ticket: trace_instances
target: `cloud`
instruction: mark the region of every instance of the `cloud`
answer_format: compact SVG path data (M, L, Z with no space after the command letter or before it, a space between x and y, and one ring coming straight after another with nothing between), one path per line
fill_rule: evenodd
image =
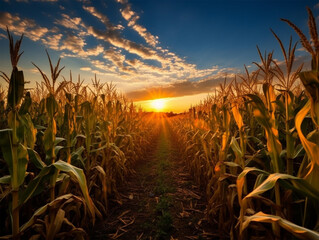
M20 35L24 33L26 37L27 37L34 41L37 41L43 37L49 31L47 28L43 27L37 25L34 20L30 19L22 19L17 15L13 15L7 12L0 12L0 28L4 30L6 30L7 25L9 29L9 30L15 34Z
M128 21L128 26L132 28L134 30L150 45L154 47L158 44L158 37L153 35L152 34L148 32L146 28L138 24L137 25L137 21L140 17L137 14L137 13L132 10L131 6L132 5L127 2L129 1L118 0L118 2L122 4L123 8L121 11L122 17L126 20Z
M71 34L68 34L66 38L62 41L62 45L57 49L60 50L67 50L71 52L71 54L63 53L63 57L67 56L72 57L79 57L86 58L90 56L97 56L102 53L104 52L104 47L100 44L95 47L91 48L83 49L86 45L86 43L83 37Z
M104 47L102 45L98 45L98 46L91 48L86 49L83 54L86 56L97 56L102 53L104 52Z
M1 33L0 34L0 39L4 38L8 38L7 37L5 34Z
M90 26L89 28L88 26L88 32L92 35L97 38L105 41L109 43L118 48L121 48L133 54L135 54L143 58L144 59L151 59L159 61L161 63L167 63L167 62L164 57L161 56L156 53L153 49L146 47L142 45L121 37L118 32L114 31L103 31L99 30L94 27Z
M70 51L74 53L78 53L82 51L83 48L86 44L84 40L82 38L75 35L71 35L71 34L67 36L67 37L63 42L63 47L62 45L61 50L63 50L65 49Z
M93 25L89 25L86 18L82 18L73 11L66 13L67 8L63 10L63 13L53 21L53 26L49 29L38 25L34 20L28 19L21 19L19 15L0 12L0 28L5 29L6 24L12 28L14 33L19 34L23 32L32 40L36 41L40 40L42 44L49 48L60 52L61 57L80 58L85 61L85 66L80 67L80 70L97 74L113 81L121 82L126 89L130 89L129 97L135 100L140 100L150 98L150 94L160 90L160 94L167 96L177 96L190 95L209 91L219 81L218 78L225 70L216 65L200 69L194 64L187 62L186 58L180 56L160 46L158 37L152 34L143 26L137 23L140 17L137 13L133 11L132 7L127 0L117 0L120 4L122 17L127 21L126 25L119 22L111 22L108 16L101 13L101 10L90 5L89 1L84 2L82 8L88 13L99 20L105 27L100 27ZM138 33L145 41L144 43L137 43L123 36L123 28L130 28Z
M145 28L142 26L137 24L133 24L131 25L134 30L139 33L140 36L144 38L147 43L154 47L155 47L158 42L157 39L158 38L154 36L148 32L147 32L146 28ZM129 24L130 25L131 21Z
M112 23L111 23L106 15L104 15L95 9L95 7L89 6L87 6L83 5L83 9L85 10L97 18L103 23L107 26L108 31L118 30L117 29Z
M110 62L97 64L96 67L102 70L109 71L115 71L122 75L121 78L129 79L133 82L147 81L166 84L182 81L186 79L198 79L209 76L218 71L218 66L214 66L206 69L197 69L197 65L188 63L184 59L179 57L175 54L159 46L156 46L158 40L142 26L135 22L140 18L132 9L127 0L117 0L122 4L123 8L121 11L123 17L129 21L128 26L137 31L146 39L148 46L134 42L123 37L120 30L116 25L111 23L108 17L100 12L94 6L84 6L82 8L98 19L105 25L106 29L99 29L94 26L89 26L83 23L87 30L88 34L111 45L103 57ZM136 58L126 59L127 53L136 54Z
M131 9L129 5L127 6L129 7L125 7L121 12L122 15L124 19L128 21L129 20L131 19L134 14L134 13Z
M85 71L91 71L93 70L89 67L81 67L80 70Z
M57 34L53 35L49 36L51 35L49 35L44 38L41 39L42 43L46 45L48 47L54 50L60 50L60 41L62 37L62 34Z
M106 25L107 31L102 31L96 28L91 26L87 26L88 33L99 39L105 40L114 46L120 48L122 48L129 52L137 55L145 59L152 59L157 60L160 62L165 62L165 59L157 54L154 50L141 44L138 44L122 37L119 31L118 26L113 25L109 20L107 16L104 15L91 6L83 6L83 10L84 9L97 18Z
M108 60L112 62L116 67L122 71L129 71L129 68L125 67L124 65L125 59L125 55L121 54L121 52L119 49L118 51L114 48L110 48L104 52L104 56L103 57Z
M39 73L39 70L37 68L33 68L28 70L31 72L34 73Z
M202 93L207 93L212 92L215 88L219 86L220 83L224 82L225 74L220 73L208 78L204 79L200 81L185 81L174 83L164 87L153 87L135 91L128 92L126 95L129 99L131 99L135 101L139 101L148 100L156 98L177 97L197 94ZM235 74L229 74L228 77L233 77Z
M82 21L80 17L71 18L70 16L66 14L62 14L62 19L56 20L55 23L60 25L64 27L69 29L73 29L78 30L79 28L78 26L81 22Z

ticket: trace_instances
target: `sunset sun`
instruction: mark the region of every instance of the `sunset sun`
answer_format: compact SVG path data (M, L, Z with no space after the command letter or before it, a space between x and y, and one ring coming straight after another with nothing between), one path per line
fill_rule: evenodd
M154 99L156 100L152 100L151 103L152 108L156 111L160 111L164 109L165 108L166 100L162 99Z

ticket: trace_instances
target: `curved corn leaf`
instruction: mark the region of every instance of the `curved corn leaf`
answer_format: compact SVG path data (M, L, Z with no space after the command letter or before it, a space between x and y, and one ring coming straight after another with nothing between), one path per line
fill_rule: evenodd
M11 182L11 176L9 175L7 175L0 178L0 184L10 184Z
M76 179L79 184L86 202L91 213L94 219L95 214L94 213L94 208L93 203L89 195L87 185L86 178L82 169L72 166L72 165L60 160L53 164L58 170L66 172Z
M82 146L81 146L71 153L71 161L72 165L76 164L77 161L79 161L83 167L84 168L85 166L84 161L82 157L82 152L86 149Z
M269 173L260 169L253 167L246 167L239 175L237 178L236 184L237 186L238 197L240 205L242 205L242 198L243 188L245 180L245 176L249 173L254 172L261 173L267 175L269 175Z
M55 156L57 156L60 151L60 150L64 149L64 146L55 146L54 149Z
M270 156L272 160L273 167L276 172L281 172L283 164L280 158L280 154L282 150L282 146L279 140L279 136L275 118L274 113L275 107L272 105L276 104L269 100L273 99L273 93L269 93L269 99L268 104L271 111L274 112L269 113L265 105L261 99L256 95L250 94L246 95L252 100L252 104L254 109L253 112L254 116L259 123L264 127L266 133L267 143L267 149Z
M243 154L241 149L235 137L232 137L230 144L230 146L234 152L237 158L238 157L239 159L243 158Z
M37 168L41 170L42 169L47 165L41 160L41 158L38 153L34 150L30 148L27 149L28 153L29 159Z
M319 97L319 79L318 81L319 72L315 71L305 71L299 73L299 76L302 82L310 96L311 106L311 116L313 120L317 127L319 126Z
M300 239L310 240L309 239L315 240L319 240L319 233L309 229L302 227L291 222L278 216L262 213L264 212L259 212L249 217L245 217L245 220L241 226L240 231L241 234L248 227L251 222L275 223L276 223L280 225L280 226Z
M63 206L64 203L68 201L72 202L73 201L82 201L80 198L72 194L65 194L65 195L58 197L51 202L43 206L36 210L32 217L24 224L20 227L20 232L22 232L29 228L30 227L35 224L36 221L40 216L41 215L48 211L50 207L54 207L57 208Z
M311 108L310 100L308 100L308 101L305 105L298 113L296 116L295 120L295 124L297 132L299 136L301 142L306 152L308 157L311 161L312 164L315 164L319 165L319 145L315 143L308 140L303 134L301 127L301 125L305 117L308 113Z
M275 187L276 182L279 180L288 180L301 192L306 196L304 197L310 197L319 201L319 192L311 186L308 182L301 178L296 177L288 174L274 173L275 174L270 174L266 180L246 196L243 200L243 202L247 200L248 198L257 197L267 191Z
M20 195L19 204L21 205L24 203L33 196L35 192L41 184L45 179L45 176L53 174L55 170L59 170L65 172L75 179L76 181L79 185L81 189L82 193L84 197L89 210L93 218L93 223L95 218L95 214L94 205L89 195L85 176L83 170L74 166L63 161L60 160L56 162L43 168L37 176L37 177L32 180L28 185L25 191L21 194Z

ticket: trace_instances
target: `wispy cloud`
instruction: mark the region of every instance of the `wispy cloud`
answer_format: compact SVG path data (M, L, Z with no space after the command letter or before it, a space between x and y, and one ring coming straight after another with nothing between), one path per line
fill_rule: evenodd
M124 19L128 21L128 26L135 30L147 43L154 47L158 44L158 37L153 35L149 32L148 32L146 28L141 25L137 24L137 20L140 18L137 13L132 10L131 4L129 4L127 0L116 0L122 4L123 8L121 11L121 13Z
M117 25L113 25L109 20L108 17L101 13L95 8L91 6L83 6L84 9L97 18L106 25L106 30L100 30L95 27L91 26L87 26L88 33L97 38L105 41L111 44L115 47L124 49L129 52L137 55L145 59L150 59L157 60L162 63L167 61L163 57L158 55L154 50L149 47L139 44L127 39L123 38L120 33L120 29Z
M25 33L27 37L34 41L40 41L43 45L60 53L61 57L80 58L86 63L80 70L100 75L113 82L125 83L125 88L130 91L128 97L138 100L144 100L150 97L149 93L159 90L166 96L181 96L207 92L220 81L220 77L225 70L216 65L202 69L197 68L196 64L188 63L186 59L167 49L160 46L159 38L151 33L143 26L137 23L140 17L133 9L132 5L126 0L115 0L119 3L121 16L126 20L126 24L121 22L112 22L102 9L97 9L90 1L78 2L84 11L103 24L94 25L77 12L70 11L66 8L57 6L61 11L55 15L50 28L41 26L31 19L22 18L18 15L0 11L0 28L4 30L8 24L11 31L17 34ZM127 30L135 30L144 41L134 41L122 33ZM4 37L1 32L0 38Z
M84 6L83 8L106 25L106 30L101 30L91 26L87 26L88 32L90 34L96 38L104 41L112 45L114 49L122 49L141 58L142 60L136 59L125 59L125 56L120 56L120 51L117 51L117 56L115 60L113 50L108 51L109 56L104 57L111 61L123 71L130 72L136 81L137 79L137 74L144 75L146 74L144 73L153 74L152 80L155 76L157 79L161 78L165 83L165 79L171 79L170 82L176 80L182 80L186 78L204 77L216 72L217 68L216 66L208 69L198 70L195 64L186 63L185 60L179 57L174 53L168 51L168 50L149 42L148 46L136 43L123 37L119 29L108 20L110 19L95 8L91 6ZM135 24L139 16L131 9L131 5L126 1L120 0L119 2L125 7L121 11L123 17L129 21L128 25L133 26L136 28L141 28L140 30L147 33L147 30L142 26ZM146 64L143 60L154 60L160 64L160 67ZM132 69L128 68L126 64L132 66L137 71L131 71Z

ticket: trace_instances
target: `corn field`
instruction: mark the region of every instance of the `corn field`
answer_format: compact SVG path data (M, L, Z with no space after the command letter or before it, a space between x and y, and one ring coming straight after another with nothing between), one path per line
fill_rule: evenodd
M318 103L319 85L318 71L319 67L319 42L315 21L310 9L308 9L309 19L310 41L291 21L283 19L299 34L302 45L312 56L311 71L302 71L303 65L294 66L296 44L291 39L287 50L276 33L272 32L280 45L284 59L283 67L273 58L271 53L263 55L257 47L261 63L255 63L259 70L250 73L245 66L246 75L239 75L229 83L224 82L212 96L207 98L203 103L190 109L187 115L174 119L174 127L184 148L186 161L197 183L205 189L208 202L207 208L209 217L214 225L218 225L218 230L221 238L229 239L319 239L318 227L319 185L318 173L319 145L318 131L319 107Z
M20 48L23 36L14 43L12 36L8 30L12 68L12 72L10 77L2 71L1 76L8 86L8 92L4 91L6 84L2 85L0 114L1 118L0 143L1 149L0 176L0 207L1 211L0 224L0 235L9 238L35 239L40 238L50 239L61 238L68 239L72 237L79 239L88 237L86 231L95 224L96 219L102 219L108 212L109 198L116 199L118 194L117 187L125 181L125 177L132 171L132 167L137 159L142 156L151 137L147 132L151 125L144 122L147 117L123 96L117 93L114 85L102 83L95 77L92 81L91 87L85 86L79 76L77 81L73 81L71 72L68 79L58 80L60 74L64 67L60 68L60 58L54 67L47 51L51 74L50 78L43 72L39 66L33 63L44 80L32 90L26 89L23 71L18 71L18 62L21 55Z
M319 40L314 16L308 8L310 40L290 20L281 19L296 31L304 48L311 56L311 70L305 71L294 63L297 44L291 40L286 48L276 33L272 31L282 51L284 62L280 63L274 59L272 51L263 55L257 46L260 61L255 63L257 70L250 73L245 66L245 73L221 84L212 95L200 104L191 108L187 113L172 117L168 123L183 153L183 161L207 198L206 214L213 229L217 229L219 239L319 239ZM12 67L11 75L1 72L4 82L0 90L0 212L0 238L27 239L87 239L94 224L108 216L111 200L120 199L119 187L134 170L135 163L147 153L148 147L158 133L157 120L152 120L149 115L138 109L122 95L118 93L114 85L100 82L95 75L91 85L84 85L80 77L74 82L71 71L68 79L61 76L60 58L55 67L47 51L51 77L43 72L39 63L33 63L44 80L31 90L25 87L29 80L24 78L23 71L18 69L19 58L23 56L20 50L23 36L15 42L8 29L8 34Z

